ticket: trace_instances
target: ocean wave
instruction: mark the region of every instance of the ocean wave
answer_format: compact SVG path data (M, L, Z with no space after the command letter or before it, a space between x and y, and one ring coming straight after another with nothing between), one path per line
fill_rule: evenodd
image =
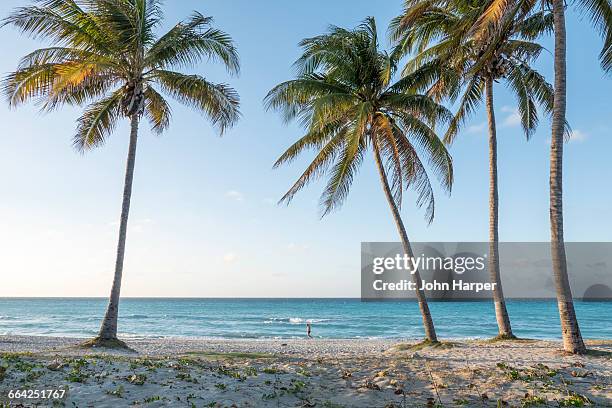
M306 319L297 317L281 318L274 317L266 319L263 324L285 323L292 324L304 324L309 322L313 324L318 323L322 323L331 321L331 319L327 319L323 318L319 319L314 318L310 319Z

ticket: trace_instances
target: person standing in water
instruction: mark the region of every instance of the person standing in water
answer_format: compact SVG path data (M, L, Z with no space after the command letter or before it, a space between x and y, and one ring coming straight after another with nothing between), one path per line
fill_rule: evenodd
M307 336L308 338L312 338L311 331L311 322L309 321L308 320L306 326L307 332Z

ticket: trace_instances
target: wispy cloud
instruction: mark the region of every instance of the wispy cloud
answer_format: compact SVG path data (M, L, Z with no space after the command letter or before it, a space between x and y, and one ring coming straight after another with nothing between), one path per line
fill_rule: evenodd
M581 143L588 139L589 135L583 131L582 131L578 129L572 129L569 139L565 140L569 143ZM551 139L549 136L546 140L546 144L549 145L551 144Z
M578 129L573 129L570 135L569 142L583 142L588 138L588 134Z
M309 245L305 244L297 244L292 242L287 245L287 249L291 251L297 251L299 252L308 250L310 248Z
M512 127L520 125L521 121L521 118L519 113L518 108L510 106L502 106L501 111L507 114L503 120L502 125L508 127Z
M231 252L227 253L223 256L223 261L226 263L232 263L237 259L237 255L235 253Z
M244 197L242 193L238 191L234 190L230 190L225 193L225 195L226 197L233 200L238 201L243 201L244 199Z
M471 125L466 128L466 133L474 134L478 134L483 132L485 129L487 124L486 122L482 122L480 123Z

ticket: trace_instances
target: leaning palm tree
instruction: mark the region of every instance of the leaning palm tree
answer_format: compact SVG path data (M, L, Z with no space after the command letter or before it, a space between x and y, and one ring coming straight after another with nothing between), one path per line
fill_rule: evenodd
M63 105L88 105L79 120L74 141L75 148L82 152L102 145L122 118L130 121L130 136L114 276L108 307L98 335L91 344L122 344L117 338L118 310L139 125L143 115L147 118L154 132L160 134L169 127L171 110L162 92L206 115L221 133L239 119L239 99L237 93L225 84L215 84L198 75L186 75L172 69L191 66L206 58L222 62L231 74L239 71L238 55L231 39L227 34L211 26L212 19L196 12L187 20L179 23L162 36L157 38L155 31L162 21L162 12L159 0L40 0L33 5L19 8L3 21L3 25L9 24L34 37L42 37L54 44L50 47L36 50L22 59L17 70L6 77L3 89L10 105L16 106L31 100L36 101L45 112Z
M582 354L586 351L575 312L567 267L563 228L562 184L564 129L566 121L566 53L565 2L561 0L542 0L542 6L552 7L554 34L554 95L551 132L550 171L550 212L551 234L551 254L563 342L565 351L576 354ZM594 26L605 40L600 56L603 69L607 72L612 72L612 5L610 0L579 0L576 4L578 9L589 16ZM507 11L519 0L488 0L486 9L475 28L479 33L497 29Z
M531 2L517 2L513 9L509 9L497 30L493 30L485 35L476 35L473 28L488 5L484 2L435 0L424 3L408 0L402 14L393 20L390 26L391 39L396 41L400 54L413 53L417 54L406 65L404 73L417 90L423 89L437 99L448 98L453 102L458 102L457 110L445 136L445 142L452 143L461 126L480 104L485 101L488 122L489 168L489 245L488 268L491 282L495 284L493 294L495 313L498 326L498 338L505 339L514 338L503 292L499 260L497 138L493 91L495 82L503 82L516 97L523 131L527 139L531 137L538 124L537 104L550 113L552 106L553 92L552 87L531 65L544 48L532 41L543 33L552 29L552 14L534 10ZM417 77L421 82L414 82Z
M306 149L316 149L319 153L296 182L282 198L281 202L290 202L294 195L311 181L327 173L330 177L321 198L323 216L340 206L346 198L355 175L367 151L372 150L380 181L407 256L413 257L412 249L400 213L403 190L409 186L416 190L416 200L419 205L426 205L428 222L434 218L434 198L431 183L418 151L425 156L446 190L450 191L452 183L452 162L447 150L432 128L433 124L450 120L450 112L425 95L405 92L400 83L391 83L398 66L396 56L379 50L375 20L369 17L353 31L332 26L328 33L301 41L303 54L296 63L297 78L279 84L268 93L265 100L267 108L281 110L286 121L297 119L307 127L306 134L285 151L276 162L275 166L290 162ZM436 333L424 292L417 289L416 295L422 316L426 340L436 342ZM417 288L421 288L421 278L418 269L412 276Z

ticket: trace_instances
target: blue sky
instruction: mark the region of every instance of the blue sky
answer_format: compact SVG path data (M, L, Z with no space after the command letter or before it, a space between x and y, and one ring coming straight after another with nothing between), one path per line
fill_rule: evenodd
M236 39L243 68L239 78L229 77L221 67L205 62L192 70L216 82L229 82L241 95L243 120L220 139L201 116L174 103L172 128L162 137L156 137L143 125L138 150L122 295L129 296L259 296L268 297L317 296L359 296L360 241L397 241L397 235L370 159L366 161L343 208L321 220L317 204L323 183L316 183L297 196L289 207L275 205L312 156L306 156L285 168L272 170L272 162L302 131L295 125L285 127L277 114L263 111L262 99L272 86L291 77L291 65L298 55L300 39L322 33L330 23L351 28L368 15L375 16L382 35L389 20L401 10L401 1L308 1L166 1L166 29L195 9L215 18L215 24ZM66 108L44 115L31 105L9 110L4 102L0 106L0 197L0 248L4 275L0 296L106 296L111 284L127 144L127 126L123 123L103 147L81 156L70 147L79 108ZM612 232L609 153L611 149L612 81L601 73L597 57L601 41L581 16L571 8L568 18L568 116L576 137L566 145L565 188L566 239L575 241L610 241ZM544 118L536 135L527 143L516 120L515 102L500 83L495 87L499 137L500 239L507 241L542 241L548 239L548 177L549 121ZM412 241L486 241L488 224L486 118L479 110L453 147L456 179L452 197L437 193L436 220L429 227L407 193L402 216ZM20 36L14 29L0 29L3 54L0 69L3 75L16 67L19 57L43 44ZM551 79L552 55L544 53L537 67ZM25 1L5 0L0 5L1 17ZM550 38L542 41L552 51Z

